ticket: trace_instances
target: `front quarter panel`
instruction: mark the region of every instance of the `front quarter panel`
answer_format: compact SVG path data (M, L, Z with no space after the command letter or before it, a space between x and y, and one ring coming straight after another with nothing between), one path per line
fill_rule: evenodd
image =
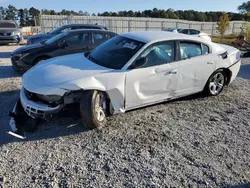
M124 92L125 90L124 86L125 82L125 72L123 71L116 71L118 70L110 72L105 73L95 76L93 76L75 81L70 83L64 84L59 88L61 88L69 90L97 90L106 92L111 102L114 109L114 114L125 112L124 110L125 96Z

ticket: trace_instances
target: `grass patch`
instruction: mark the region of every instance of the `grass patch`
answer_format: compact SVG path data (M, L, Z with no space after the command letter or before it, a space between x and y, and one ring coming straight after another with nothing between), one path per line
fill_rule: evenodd
M225 36L222 40L221 42L221 38L216 36L213 36L212 39L213 42L218 43L227 44L231 44L231 42L233 42L235 40L236 36L232 37L234 36Z

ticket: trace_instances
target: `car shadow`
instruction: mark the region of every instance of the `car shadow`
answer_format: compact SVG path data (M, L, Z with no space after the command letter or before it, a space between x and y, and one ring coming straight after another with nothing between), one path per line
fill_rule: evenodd
M11 52L0 52L0 58L10 58L11 56Z
M233 185L225 184L227 185L222 185L221 188L250 188L250 183L246 183L242 184Z
M17 77L21 77L22 75L22 73L17 72L11 67L13 66L0 66L0 79L9 78Z
M0 146L15 142L24 142L40 140L55 138L66 136L79 134L83 132L90 131L81 125L80 118L76 116L77 117L71 117L73 116L67 117L59 117L52 120L48 122L44 121L41 121L38 125L37 129L32 133L27 133L27 138L24 140L18 139L6 133L10 131L9 122L10 118L9 116L9 112L11 112L19 97L20 90L12 90L14 91L1 92L0 95L0 120L1 124L0 139Z
M250 64L242 64L239 72L238 76L244 79L250 79Z

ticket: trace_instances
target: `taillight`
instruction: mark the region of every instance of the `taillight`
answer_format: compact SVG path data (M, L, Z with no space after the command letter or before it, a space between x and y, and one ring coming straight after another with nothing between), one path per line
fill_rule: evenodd
M238 53L236 55L236 61L238 61L242 58L240 58L241 52L239 50Z

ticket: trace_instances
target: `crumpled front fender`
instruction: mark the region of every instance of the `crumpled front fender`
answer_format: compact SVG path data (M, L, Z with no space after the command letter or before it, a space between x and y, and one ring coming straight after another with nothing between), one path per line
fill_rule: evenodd
M125 94L124 96L125 90L125 71L124 73L120 72L113 72L115 73L103 74L99 75L77 80L73 82L62 85L58 87L64 89L71 91L82 90L97 90L106 92L109 98L114 109L114 113L112 114L116 114L125 112L124 108L125 98Z

